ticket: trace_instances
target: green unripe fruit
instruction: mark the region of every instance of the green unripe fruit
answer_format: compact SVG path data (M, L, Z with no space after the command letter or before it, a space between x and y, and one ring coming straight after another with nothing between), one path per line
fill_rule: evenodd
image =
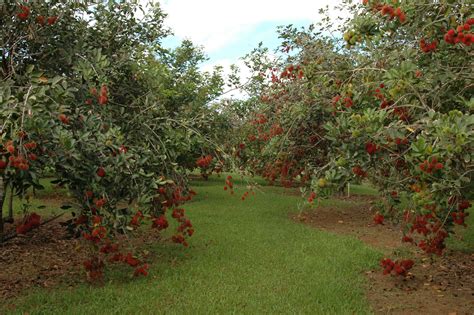
M318 186L321 188L325 187L327 183L326 179L324 178L320 178L318 181Z

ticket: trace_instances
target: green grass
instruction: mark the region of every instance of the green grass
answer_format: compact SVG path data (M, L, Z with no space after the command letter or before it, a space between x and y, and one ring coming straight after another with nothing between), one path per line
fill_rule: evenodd
M351 184L350 187L350 193L353 194L358 194L375 196L379 195L379 194L378 190L366 184L362 185L358 184Z
M109 270L107 283L100 288L84 284L72 289L37 290L13 303L18 307L14 312L37 314L157 314L227 314L231 313L246 314L333 314L371 313L364 296L364 271L376 266L381 254L353 238L326 233L290 220L289 213L295 212L299 198L285 193L283 188L264 187L263 192L250 197L244 202L239 199L244 189L238 186L234 197L223 190L223 179L211 178L208 182L200 181L193 182L198 195L194 201L186 205L187 212L197 230L187 249L171 244L156 244L154 250L157 254L150 268L151 274L146 278L128 280L121 270Z
M455 229L455 233L450 236L447 241L447 247L451 249L456 251L460 251L468 253L474 253L474 207L472 207L466 211L470 214L465 221L468 227L457 226Z
M65 212L66 211L60 209L63 201L59 198L50 198L53 196L63 196L68 192L64 189L58 188L55 185L51 184L51 179L40 179L40 184L45 188L41 190L36 190L34 194L32 189L28 194L30 198L29 202L16 196L13 199L13 213L16 218L22 215L26 206L29 212L35 212L47 217ZM8 210L7 205L9 203L9 199L11 192L8 188L6 199L5 197L4 216L6 218Z

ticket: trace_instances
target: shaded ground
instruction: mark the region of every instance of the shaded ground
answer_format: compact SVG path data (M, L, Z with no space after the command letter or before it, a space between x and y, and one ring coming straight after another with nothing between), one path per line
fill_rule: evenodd
M369 280L369 285L367 289L367 297L375 313L384 314L474 314L474 254L449 251L442 257L435 257L431 259L418 252L412 245L402 245L400 241L402 236L401 232L396 226L386 225L382 226L373 224L371 220L374 214L370 203L376 199L366 196L354 196L340 199L352 202L349 207L330 206L321 206L316 209L293 216L293 219L330 232L355 236L361 240L379 249L386 255L390 257L414 258L416 264L406 278L387 276L382 275L380 268L366 273Z
M62 283L67 285L76 283L80 279L84 278L84 275L79 267L87 254L84 248L81 247L79 241L74 239L66 239L66 234L63 227L59 225L58 221L53 221L25 234L27 235L21 235L0 245L1 252L0 259L0 300L6 300L19 294L25 292L32 287L42 287L47 288Z
M80 283L86 282L86 277L82 262L90 258L91 253L95 253L89 246L89 244L80 239L71 238L61 224L67 217L63 216L23 235L19 235L7 241L0 245L0 302L9 300L14 297L23 295L33 288L53 288L58 286L71 288ZM122 250L133 248L132 253L142 249L141 258L153 259L154 254L144 249L149 245L159 240L160 236L154 229L146 233L140 233L138 237L131 239L116 238L120 244L126 244L126 248L121 246ZM12 235L14 225L8 225L6 235Z

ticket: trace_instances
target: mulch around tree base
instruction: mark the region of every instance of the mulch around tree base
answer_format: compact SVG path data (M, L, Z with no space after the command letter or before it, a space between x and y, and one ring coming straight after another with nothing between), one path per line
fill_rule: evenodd
M20 235L0 245L0 300L6 301L20 294L25 293L31 288L36 287L49 288L59 284L72 285L78 283L85 275L81 266L87 255L87 250L80 245L84 245L77 239L68 239L64 227L59 224L58 221L53 221L29 232L25 235Z
M435 257L431 258L418 251L413 245L401 243L402 234L399 228L388 224L383 226L373 224L372 219L374 211L371 207L370 198L364 201L365 196L355 196L350 200L356 201L351 207L338 208L334 206L320 207L292 216L293 220L307 224L320 229L339 234L351 235L378 249L388 257L392 258L403 253L403 258L410 258L415 261L415 265L407 277L383 276L381 268L366 272L369 282L366 293L373 311L377 314L474 314L474 254L448 251L441 257Z
M30 293L32 288L39 288L52 289L59 286L72 288L77 285L88 281L83 265L84 261L89 259L94 252L87 242L81 239L70 238L60 220L56 220L45 224L36 229L0 244L0 303L15 308L11 302L14 298ZM135 253L143 249L141 256L150 259L155 259L154 254L145 250L146 247L158 241L163 241L158 230L152 229L145 233L139 233L136 237L129 239L125 237L117 237L118 244L127 244L121 249ZM7 233L12 232L13 226L9 225ZM101 285L99 282L92 285ZM133 269L129 270L133 274Z

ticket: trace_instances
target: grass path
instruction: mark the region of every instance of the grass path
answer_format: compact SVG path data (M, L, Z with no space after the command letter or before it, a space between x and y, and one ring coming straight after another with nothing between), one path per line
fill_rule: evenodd
M241 187L233 197L223 190L222 179L213 179L207 182L197 181L193 186L198 193L196 199L185 207L195 227L196 233L192 238L190 247L186 249L170 244L157 244L154 250L159 254L151 264L150 275L146 278L124 280L118 271L111 275L108 283L100 288L83 285L73 289L39 290L16 302L17 311L35 314L159 314L230 314L332 314L370 313L363 292L364 279L363 271L375 266L381 255L356 239L322 232L289 220L289 212L295 212L298 198L284 193L284 189L272 187L263 188L265 193L258 193L242 202L239 197L243 192Z

